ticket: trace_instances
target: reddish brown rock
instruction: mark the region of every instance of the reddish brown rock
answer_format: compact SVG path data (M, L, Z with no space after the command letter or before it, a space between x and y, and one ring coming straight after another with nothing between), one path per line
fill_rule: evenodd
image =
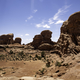
M80 46L80 12L75 12L77 13L72 14L67 21L64 22L61 28L61 32L60 37L58 40L57 44L55 48L57 51L57 49L64 54L66 53L66 54L70 53L68 54L73 53L78 54L76 53L80 52L80 48L78 47L78 51L76 47L78 46ZM57 47L57 45L58 45L58 46Z
M16 37L14 41L14 43L18 43L21 44L21 38L20 37Z
M49 50L53 49L53 46L47 43L45 43L41 44L38 48L40 50Z
M38 35L35 35L35 37L33 38L32 46L34 46L35 49L38 49L38 48L41 44L47 43L51 45L55 44L53 41L51 41L51 35L52 35L52 32L48 30L45 30L41 32L41 34ZM47 47L46 50L47 50ZM39 49L41 49L39 48Z
M35 35L35 38L34 36L32 44L35 48L39 48L37 47L41 44L42 40L42 37L43 39L42 35Z
M5 34L0 36L0 44L12 44L13 42L13 40L14 34L12 33L8 34Z

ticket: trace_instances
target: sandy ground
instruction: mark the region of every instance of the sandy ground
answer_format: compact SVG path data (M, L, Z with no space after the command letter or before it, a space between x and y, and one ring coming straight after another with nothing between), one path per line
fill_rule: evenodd
M9 62L4 61L0 61L0 69L3 69L1 70L0 71L0 75L5 76L14 76L18 77L27 76L35 76L36 72L40 69L44 68L45 67L45 63L41 61L37 60L39 61L7 61Z

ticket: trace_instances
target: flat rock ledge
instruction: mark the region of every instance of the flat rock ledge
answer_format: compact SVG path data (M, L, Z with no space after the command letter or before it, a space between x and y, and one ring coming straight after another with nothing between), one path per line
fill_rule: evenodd
M0 80L62 80L64 79L54 78L48 77L46 76L38 78L34 77L25 77L27 76L19 78L17 77L1 77Z

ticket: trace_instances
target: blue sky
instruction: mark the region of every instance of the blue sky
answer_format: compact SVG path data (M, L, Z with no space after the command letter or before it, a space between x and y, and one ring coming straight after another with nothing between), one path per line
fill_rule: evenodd
M47 30L51 30L53 32L52 35L52 39L53 41L57 41L60 35L60 27L61 27L63 22L68 19L68 18L71 14L75 12L80 11L80 0L0 0L0 35L4 34L13 33L14 33L14 38L17 37L21 37L22 39L22 43L25 43L26 44L32 41L35 35L39 34L42 32L40 31Z

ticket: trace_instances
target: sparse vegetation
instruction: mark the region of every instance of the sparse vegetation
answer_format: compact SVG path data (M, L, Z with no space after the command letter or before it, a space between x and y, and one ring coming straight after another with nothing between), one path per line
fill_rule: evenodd
M69 64L67 63L65 64L62 65L64 66L69 66Z
M50 62L51 61L47 60L46 67L50 67Z
M45 52L43 50L41 53L41 57L45 57Z
M5 55L1 54L0 56L0 60L4 60L5 59Z
M36 59L41 60L41 56L38 56L36 53L35 58L38 58Z
M23 51L22 51L18 53L21 57L22 56L24 55Z
M6 74L6 72L1 73L4 74Z
M55 66L61 67L59 66L61 66L61 62L56 61Z
M5 52L6 51L6 47L4 47Z
M13 52L14 51L10 50L9 54L13 54Z
M3 70L1 67L0 70Z
M41 68L43 69L38 71L41 73L41 75L45 73L44 72L45 68Z
M36 75L35 76L36 78Z

